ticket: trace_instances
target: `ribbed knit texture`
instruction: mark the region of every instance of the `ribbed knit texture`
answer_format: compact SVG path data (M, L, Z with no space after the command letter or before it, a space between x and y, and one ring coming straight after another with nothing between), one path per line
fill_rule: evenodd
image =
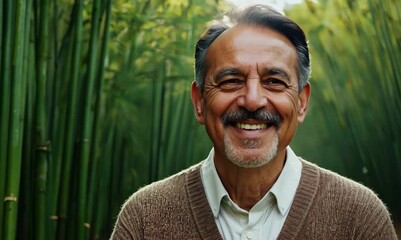
M303 166L301 180L288 216L285 222L278 239L391 239L397 239L388 211L378 197L370 190L362 185L305 161L303 161ZM214 217L207 201L200 175L200 163L190 168L168 178L151 184L134 193L124 204L120 213L114 230L111 239L222 239L215 222Z

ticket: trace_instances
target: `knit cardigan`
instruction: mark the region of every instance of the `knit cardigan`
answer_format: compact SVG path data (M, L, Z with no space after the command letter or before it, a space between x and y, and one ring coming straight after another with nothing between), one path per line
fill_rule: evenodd
M356 182L302 160L302 175L288 216L282 228L278 239L359 239L363 240L370 239L397 239L388 211L382 202L371 190ZM201 179L199 163L175 175L142 188L135 193L125 202L119 215L111 237L112 240L123 239L222 239L207 200Z

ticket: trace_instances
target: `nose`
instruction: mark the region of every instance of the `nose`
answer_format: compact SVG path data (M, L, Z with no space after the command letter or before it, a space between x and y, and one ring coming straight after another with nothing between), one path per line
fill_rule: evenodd
M245 86L242 90L242 93L237 102L239 106L246 108L249 111L255 111L261 108L266 106L268 101L267 102L266 91L262 86L259 79L248 79Z

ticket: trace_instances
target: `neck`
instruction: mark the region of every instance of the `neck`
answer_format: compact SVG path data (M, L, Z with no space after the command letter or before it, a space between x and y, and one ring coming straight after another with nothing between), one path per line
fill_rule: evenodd
M286 151L284 150L268 163L267 164L257 168L243 168L239 167L226 158L222 159L215 158L215 163L216 169L221 180L231 199L241 208L248 211L267 194L276 181L280 174L285 162Z

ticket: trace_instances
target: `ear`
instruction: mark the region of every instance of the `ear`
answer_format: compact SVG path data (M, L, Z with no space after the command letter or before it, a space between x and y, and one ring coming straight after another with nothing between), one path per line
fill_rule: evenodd
M311 92L311 87L309 82L308 81L302 90L299 96L298 103L298 123L303 123L304 120L306 116L309 100Z
M196 86L196 82L194 81L193 80L191 87L191 97L194 108L194 110L195 116L199 123L203 125L205 122L204 123L203 108L203 98L200 89Z

